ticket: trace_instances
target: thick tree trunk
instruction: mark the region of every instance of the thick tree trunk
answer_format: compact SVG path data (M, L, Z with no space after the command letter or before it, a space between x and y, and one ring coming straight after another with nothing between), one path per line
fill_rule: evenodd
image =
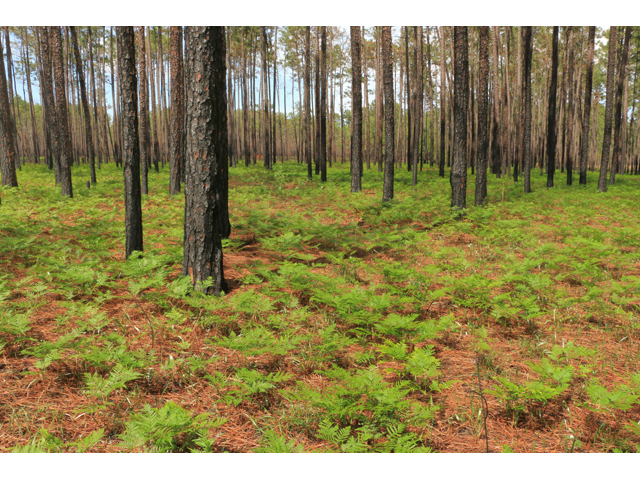
M493 26L492 37L493 35L492 48L493 65L492 72L493 96L493 100L491 120L491 153L492 173L499 178L501 175L502 164L500 138L500 126L499 122L500 112L500 83L498 66L499 64L499 56L498 54L500 42L500 26Z
M605 117L600 170L598 185L598 191L603 192L607 192L607 172L609 164L609 160L611 144L611 140L613 113L614 99L615 65L615 57L617 38L617 26L610 26L607 71L605 107Z
M16 168L16 150L12 128L11 119L9 98L7 84L7 79L4 66L2 41L0 37L0 171L2 178L2 186L18 187Z
M60 179L62 195L72 198L73 194L71 175L71 163L72 159L71 148L71 142L68 127L68 109L66 95L63 60L63 53L60 28L59 26L50 27L50 38L52 46L52 54L54 67L55 77L57 124L60 142Z
M381 40L383 69L384 93L385 100L384 105L385 129L385 154L384 169L383 192L383 202L388 202L394 198L394 115L395 106L393 86L392 38L391 37L391 26L386 26L382 28ZM376 99L376 103L382 100L382 96Z
M533 48L532 43L532 33L533 27L526 25L523 29L524 64L523 65L524 118L523 145L524 193L531 193L531 180L532 154L532 104L531 69Z
M307 25L305 33L305 55L304 78L304 82L305 86L304 91L304 155L307 166L308 179L312 180L313 176L311 144L311 137L312 133L311 128L311 59L310 46L311 42L310 37L310 33L311 27Z
M360 30L360 26L351 26L351 33L352 78L352 120L351 153L351 192L353 193L362 191L361 183L362 147L362 84L361 80L362 76L361 65Z
M440 147L439 170L439 176L444 178L445 174L445 146L446 124L446 96L445 92L446 88L445 73L446 64L445 55L445 50L444 31L442 34L438 33L440 29L437 29L440 51Z
M451 207L459 210L466 208L467 166L467 108L469 84L468 47L467 26L455 26L454 31L454 123L453 158L451 178L452 194Z
M479 206L483 204L487 194L487 163L489 139L488 134L488 91L489 69L489 52L488 47L491 32L489 26L481 26L479 29L479 80L478 103L478 147L476 169L476 181L475 204Z
M583 115L582 120L582 134L581 147L580 170L580 176L579 185L586 185L587 181L587 169L590 143L589 142L590 119L592 96L593 66L593 61L595 38L595 26L589 26L589 35L587 57L587 67L585 91Z
M567 39L567 48L568 52L567 57L567 79L568 99L567 114L566 137L566 159L565 159L567 175L567 185L572 185L573 165L573 136L574 114L574 87L573 83L574 43L574 32L572 26L568 26Z
M269 119L268 82L267 59L267 45L268 41L267 36L266 27L261 27L262 39L262 64L263 94L263 99L264 119L263 123L264 139L264 166L269 169L271 168L270 143L270 123Z
M320 160L321 182L326 182L327 178L327 127L326 123L327 111L327 60L326 56L327 44L327 37L326 26L321 26L321 47L320 70L321 79L320 82L320 105L319 109L320 119Z
M556 107L557 87L558 65L558 42L559 26L553 26L552 55L551 80L549 92L547 120L547 188L554 187L555 162L557 141L556 134Z
M144 26L138 26L136 35L137 43L138 57L139 103L140 107L139 116L139 130L140 152L141 180L141 191L142 195L148 195L149 148L148 133L149 133L147 88L146 65L145 43Z
M125 207L125 234L126 238L125 253L127 259L135 251L143 251L143 235L141 205L140 166L140 148L138 130L137 84L135 60L134 27L116 27L118 62L118 76L122 106L120 111L123 124L123 164Z
M219 294L226 286L223 273L223 254L218 220L220 207L219 201L220 191L224 188L221 172L227 168L228 158L227 111L225 73L225 48L224 27L185 27L187 65L187 96L188 126L185 183L185 213L183 275L191 276L193 285L199 284L208 293ZM209 278L212 283L208 286L202 286Z
M184 129L184 113L183 90L184 79L183 77L182 26L170 26L170 54L171 76L171 136L169 160L170 174L170 183L169 192L172 197L180 192L180 181L182 176L180 170L184 162L182 158L183 146L185 140Z

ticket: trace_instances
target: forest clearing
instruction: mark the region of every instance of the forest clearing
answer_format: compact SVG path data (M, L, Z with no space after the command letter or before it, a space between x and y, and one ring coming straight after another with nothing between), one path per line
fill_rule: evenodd
M418 453L525 452L640 452L640 154L637 80L640 38L636 27L349 27L85 27L0 27L0 452L413 452Z

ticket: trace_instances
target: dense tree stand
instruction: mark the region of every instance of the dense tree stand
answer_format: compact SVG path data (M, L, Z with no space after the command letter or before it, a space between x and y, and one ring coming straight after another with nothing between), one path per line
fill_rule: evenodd
M187 113L188 117L187 156L185 163L185 212L183 274L191 277L193 285L204 284L205 292L217 295L226 288L223 272L223 257L220 226L217 220L220 212L220 193L224 186L222 171L226 167L228 151L225 57L226 53L224 27L187 27L185 31L187 71ZM207 284L208 278L213 283Z

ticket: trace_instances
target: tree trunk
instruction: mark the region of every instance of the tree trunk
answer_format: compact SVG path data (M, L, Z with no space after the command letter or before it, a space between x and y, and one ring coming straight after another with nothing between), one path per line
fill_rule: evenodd
M531 79L531 69L533 48L532 43L532 33L533 27L526 25L523 29L524 64L523 65L524 118L523 145L524 193L531 193L531 182L532 152L532 105L531 98L532 94Z
M141 182L141 191L142 195L148 195L148 179L149 157L149 146L148 135L149 131L147 85L145 43L144 26L138 26L136 35L139 64L138 62L139 98L140 111L139 114L139 130L140 152Z
M326 26L321 26L321 48L320 71L321 79L320 86L321 90L320 95L320 106L319 110L320 116L320 160L321 182L326 182L327 178L327 131L326 127L327 107L327 60L326 56L327 44L327 37Z
M381 33L383 72L384 89L385 145L384 177L383 184L383 196L382 201L387 202L393 199L394 195L394 114L395 106L393 86L392 38L391 37L391 26L384 26ZM376 103L383 99L381 97L376 99Z
M184 124L184 113L183 86L184 82L183 73L183 54L182 49L183 35L181 26L170 26L170 54L171 76L171 131L169 160L170 176L170 183L169 192L172 197L180 192L181 166L185 163L182 158L183 146L185 141Z
M439 176L444 178L445 174L445 146L446 124L446 96L445 92L446 88L445 73L445 68L446 64L445 57L445 50L444 31L441 36L439 32L443 27L440 29L436 29L440 46L440 147L439 170Z
M362 191L361 183L362 147L362 84L361 80L362 76L360 57L361 59L360 43L361 39L359 26L351 26L351 33L352 78L352 115L351 150L351 192L353 193Z
M2 61L3 55L2 39L0 37L0 172L2 176L2 186L18 187L16 168L16 149L12 129L9 98L7 84L7 78L5 72L4 61Z
M621 140L622 107L624 88L625 73L629 56L629 46L631 34L633 27L627 26L625 32L623 51L617 70L617 84L615 110L615 122L614 147L609 184L614 185L615 181L615 177L618 171L621 161L621 153L622 149ZM625 110L624 114L626 117L627 113Z
M491 32L489 26L481 26L479 29L479 80L478 103L478 148L476 166L476 181L475 204L478 206L483 204L487 194L487 162L489 138L488 137L488 90L489 68L489 55L488 46Z
M590 143L589 142L590 119L592 96L593 66L593 61L595 38L595 26L589 26L589 34L587 58L587 70L582 125L581 155L580 162L580 176L579 185L586 185L587 181L587 169Z
M52 53L55 77L57 124L60 142L60 179L62 195L65 196L73 197L73 192L71 174L71 163L72 159L71 148L71 142L68 127L68 109L66 95L63 60L63 52L60 28L59 26L50 27L50 38L52 46Z
M262 39L262 83L264 118L263 124L264 140L264 165L267 169L271 168L270 143L270 131L269 110L268 91L269 93L268 82L267 57L267 45L268 41L267 36L266 27L261 27Z
M307 25L305 35L305 56L304 79L305 86L304 97L304 114L305 118L304 125L304 155L307 166L308 179L312 180L313 176L311 144L311 100L311 59L310 46L311 42L310 37L310 33L311 27Z
M610 26L607 71L605 107L605 117L600 170L598 185L598 191L603 192L607 192L607 173L610 153L614 99L615 63L615 57L617 38L617 26Z
M187 94L188 127L185 181L185 210L183 275L190 275L193 286L197 285L207 293L217 295L226 287L223 271L223 254L218 220L220 210L219 197L223 187L222 171L227 169L228 159L227 107L226 100L224 27L186 27L186 52L188 77L185 82L188 87Z
M125 204L125 232L126 240L125 253L127 259L135 251L143 251L143 235L141 205L140 166L140 148L138 130L137 83L135 61L134 28L129 26L127 27L116 27L118 62L118 76L122 106L121 111L123 126L123 165Z
M467 158L467 108L469 84L468 45L467 26L456 27L454 29L454 69L454 121L453 158L451 178L452 194L451 208L460 210L466 208Z
M547 187L550 188L554 186L555 163L557 142L556 133L556 105L557 87L558 65L558 41L559 27L554 25L553 30L552 53L551 82L549 89L549 93L547 119Z
M97 184L95 164L95 155L91 125L91 119L84 74L82 67L82 60L78 44L76 31L74 26L70 27L71 38L75 55L76 65L80 87L81 99L84 113L85 129L86 146L90 164L91 184L93 185Z

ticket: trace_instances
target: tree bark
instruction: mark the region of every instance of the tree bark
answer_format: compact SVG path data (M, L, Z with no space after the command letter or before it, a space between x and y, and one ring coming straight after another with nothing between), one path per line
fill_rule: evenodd
M612 123L613 117L614 95L615 67L615 57L617 38L617 26L610 26L607 71L605 107L605 117L602 152L598 185L598 191L603 192L607 192L607 172L608 168L611 144Z
M595 38L595 26L589 26L589 35L587 57L587 67L585 91L583 115L582 120L582 132L579 185L587 185L587 169L589 154L589 141L590 119L592 96L593 66L593 61Z
M558 42L559 26L553 26L552 55L551 80L549 89L549 93L547 117L547 185L548 189L554 186L555 163L557 142L556 133L556 107L557 87L558 65Z
M382 64L385 102L384 103L385 131L385 156L384 165L383 196L382 201L387 202L393 199L394 195L394 133L395 129L394 122L394 114L395 106L393 86L392 38L391 37L391 26L384 26L381 33L382 41ZM381 101L382 97L376 98L376 103Z
M627 66L629 55L629 46L631 34L633 26L626 26L623 50L617 70L617 86L615 102L615 115L614 146L609 183L614 186L616 176L621 163L622 142L621 137L621 127L623 114L622 109L625 79L625 73ZM627 113L625 110L624 114L626 117Z
M72 159L71 148L71 142L68 127L68 109L66 95L63 60L63 53L60 28L59 26L50 27L50 38L52 45L52 54L54 67L55 79L57 123L60 142L60 179L62 195L72 198L73 194L71 175L71 163Z
M76 62L76 70L77 70L80 87L81 98L84 114L85 130L85 134L87 153L89 157L90 166L91 184L93 185L97 184L95 164L95 153L93 143L93 138L91 126L91 118L86 88L84 73L82 67L82 60L78 44L76 31L74 26L70 26L70 31Z
M139 118L140 163L141 171L141 191L142 195L148 195L148 179L149 157L149 147L148 134L149 130L148 113L147 81L144 26L138 26L136 34L138 55L139 105L140 105Z
M353 193L362 191L361 183L362 147L362 71L361 69L360 26L351 26L351 33L352 78L352 120L351 153L351 192Z
M454 31L454 123L453 158L451 177L452 195L451 207L460 210L466 208L467 166L467 108L469 84L468 47L467 26L455 26Z
M137 86L135 59L134 28L130 26L116 28L118 63L118 76L122 106L121 111L121 117L123 124L123 164L125 207L125 234L126 240L125 253L127 260L134 251L143 251L143 236L141 202L140 169L140 148L138 130Z
M479 29L479 80L478 103L478 148L476 166L476 181L475 204L478 206L484 203L487 193L487 168L488 146L489 142L488 133L488 90L489 68L489 54L488 45L491 32L489 26L481 26Z
M182 158L183 146L185 140L184 129L184 112L183 89L184 80L183 75L183 61L182 42L183 38L181 26L170 26L170 54L171 76L171 134L169 162L170 174L170 185L169 192L172 197L180 192L181 166L185 163Z
M312 181L313 175L312 163L311 140L311 72L310 33L311 27L307 25L305 33L305 55L304 78L304 82L305 86L304 91L304 114L305 118L304 123L304 155L307 166L308 179Z
M16 168L16 150L12 128L11 119L9 98L7 84L7 79L4 66L2 41L0 37L0 171L2 178L2 186L18 187Z
M186 57L188 65L187 92L188 129L185 181L185 213L183 275L189 275L194 286L199 284L205 292L217 295L226 287L223 271L223 254L218 219L221 206L219 202L220 192L223 187L222 170L227 169L228 157L227 113L225 72L225 48L224 27L186 27ZM202 284L210 278L212 283L208 286Z
M532 33L533 27L526 25L523 29L523 45L524 55L523 74L524 112L523 151L524 189L525 193L531 193L531 180L532 154L532 104L531 69L533 48L532 45Z

